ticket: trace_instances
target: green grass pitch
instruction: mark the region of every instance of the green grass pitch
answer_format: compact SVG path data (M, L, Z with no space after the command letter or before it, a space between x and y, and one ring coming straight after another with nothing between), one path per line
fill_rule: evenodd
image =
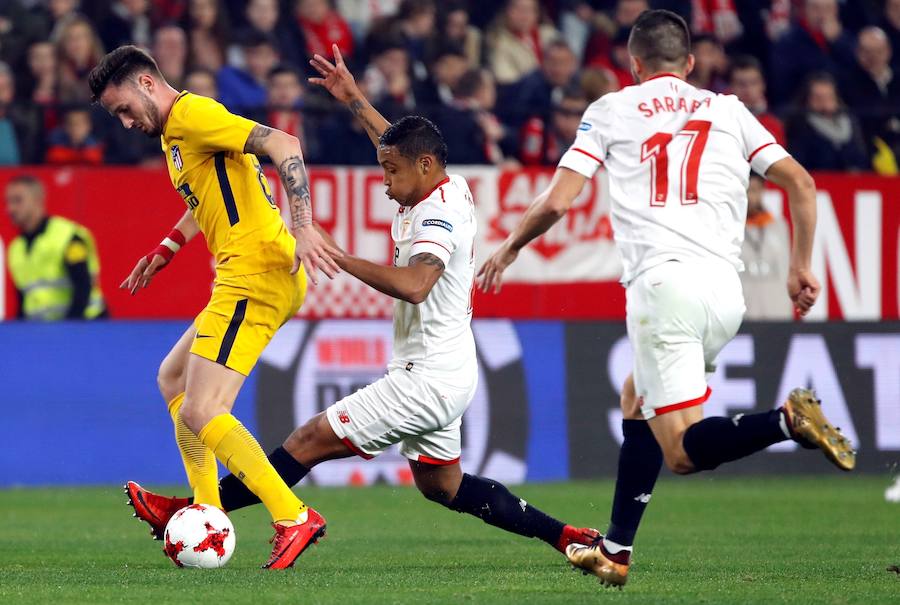
M267 515L260 506L234 513L238 549L226 569L205 571L177 569L161 554L161 543L150 541L146 527L132 519L120 488L0 490L0 603L257 603L367 603L750 603L859 604L900 603L900 576L885 569L900 562L900 506L882 500L887 477L834 475L817 477L741 478L711 475L660 480L642 528L628 585L622 591L602 589L593 577L573 573L560 555L540 541L522 539L426 501L412 489L387 487L334 489L301 488L298 493L328 518L328 536L302 556L293 570L275 573L258 569L269 553ZM606 527L613 484L608 481L517 486L514 491L540 508L574 524Z

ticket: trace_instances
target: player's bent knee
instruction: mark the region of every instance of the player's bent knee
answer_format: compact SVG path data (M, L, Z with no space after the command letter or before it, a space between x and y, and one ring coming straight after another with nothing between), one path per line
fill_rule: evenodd
M185 386L184 373L180 368L174 368L172 363L167 363L168 359L163 361L159 368L157 375L157 383L159 390L166 402L168 402L184 391Z
M664 456L665 464L669 470L676 474L683 475L691 474L697 471L692 461L684 451L671 454L666 453Z
M215 417L229 412L229 410L220 404L215 403L186 396L180 412L182 419L188 427L194 434L199 435L200 431Z

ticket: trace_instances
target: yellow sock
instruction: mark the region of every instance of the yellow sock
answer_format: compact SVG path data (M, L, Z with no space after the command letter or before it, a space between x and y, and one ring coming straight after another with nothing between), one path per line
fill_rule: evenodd
M179 412L183 402L185 394L181 393L167 405L175 427L176 442L181 453L188 480L193 492L195 502L222 507L219 494L216 458L214 454L185 424Z
M271 464L258 443L246 428L232 414L222 414L213 418L200 432L199 437L224 465L248 487L266 506L275 522L294 522L307 507L288 487Z

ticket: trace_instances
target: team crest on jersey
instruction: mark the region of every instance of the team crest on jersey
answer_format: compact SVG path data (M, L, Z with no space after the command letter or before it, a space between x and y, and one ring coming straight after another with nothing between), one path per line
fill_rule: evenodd
M586 122L581 122L578 128L579 131L585 131L590 130L592 126L590 123Z
M181 153L178 145L173 145L171 148L171 154L173 163L179 172L183 169L183 161Z

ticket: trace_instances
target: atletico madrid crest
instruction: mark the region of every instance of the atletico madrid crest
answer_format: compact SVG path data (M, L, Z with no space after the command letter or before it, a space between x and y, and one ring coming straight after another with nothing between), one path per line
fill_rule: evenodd
M183 161L178 144L171 147L171 154L173 163L179 172L183 169Z

